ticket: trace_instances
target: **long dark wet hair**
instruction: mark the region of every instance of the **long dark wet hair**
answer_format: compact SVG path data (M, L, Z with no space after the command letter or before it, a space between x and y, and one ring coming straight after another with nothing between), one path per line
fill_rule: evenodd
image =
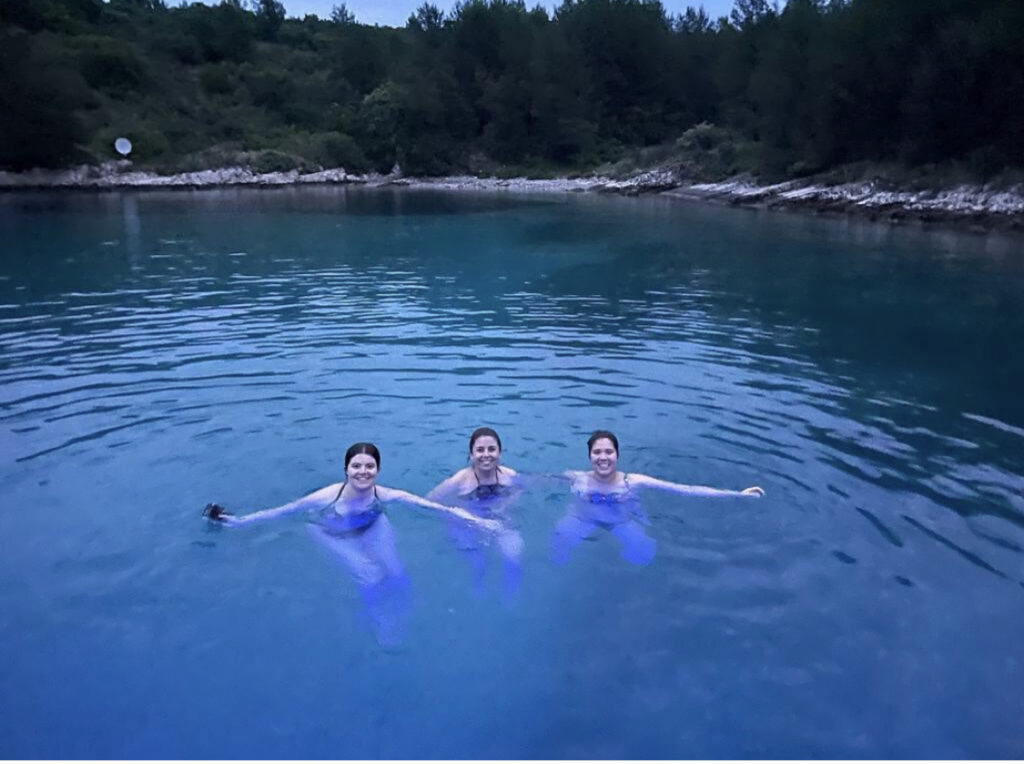
M609 439L613 444L616 454L619 455L619 445L618 440L614 434L607 430L596 430L590 437L587 442L588 448L588 456L591 451L595 442L600 439Z
M479 427L471 435L469 441L469 451L472 452L475 441L481 437L488 436L493 437L496 441L500 452L502 449L502 445L501 440L496 431L488 427Z
M369 455L375 459L378 471L381 467L381 458L379 450L374 444L366 442L360 442L351 445L345 453L344 466L346 470L350 462L354 456L362 454Z

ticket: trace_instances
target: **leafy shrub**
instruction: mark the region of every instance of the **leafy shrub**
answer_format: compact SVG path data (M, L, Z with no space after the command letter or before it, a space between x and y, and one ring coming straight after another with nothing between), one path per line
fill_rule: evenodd
M82 26L81 22L95 22L102 13L103 5L99 0L76 0L72 2L65 0L3 0L0 6L5 24L17 26L30 31L49 29L54 31L73 32Z
M5 0L3 7L3 14L5 23L21 27L27 30L38 31L45 28L55 15L51 3L42 2L38 0Z
M314 154L308 158L327 168L343 167L347 172L364 172L370 168L370 164L362 150L351 136L338 132L327 132L314 137Z
M291 98L291 84L288 79L286 72L269 69L260 69L250 66L246 66L242 69L245 84L250 94L253 103L267 108L278 110Z
M258 173L285 172L298 169L309 169L307 164L302 158L277 150L268 149L254 152L246 156L248 165L253 171Z
M133 46L110 38L94 36L88 38L91 49L79 53L79 60L82 73L88 83L96 88L109 91L130 90L139 90L145 79L145 69Z
M196 41L206 60L211 61L231 60L236 61L245 60L251 52L254 20L252 15L244 10L241 5L222 1L219 5L209 6L199 3L181 6L173 11L188 32Z
M153 34L151 45L154 50L167 54L183 64L194 65L201 63L204 59L202 50L198 42L193 36L178 32L173 28L156 30Z
M206 65L201 68L199 78L201 86L207 93L216 94L224 94L232 92L235 87L235 82L229 67L222 63L220 64L210 64Z
M220 144L201 151L182 155L170 155L163 157L157 162L151 163L151 167L161 174L173 174L239 166L246 164L248 155L242 153L236 144Z
M255 150L276 146L276 142L267 140L259 132L260 121L254 117L253 109L242 106L231 106L217 103L205 110L206 114L203 120L210 128L201 130L200 135L206 138L206 144L199 147L204 150L211 144L220 144L248 140L251 136L255 136L249 147Z
M701 122L685 131L676 142L678 148L689 151L710 151L732 140L730 132L713 124L706 122Z
M749 142L744 142L732 131L706 122L702 122L686 130L675 143L681 154L678 167L681 174L694 179L708 181L718 180L738 172L760 169L764 162L760 151Z
M593 123L582 118L562 118L555 121L550 129L547 138L548 147L547 152L549 157L556 162L569 162L593 155L597 145L597 128Z
M81 76L50 56L44 55L28 36L19 33L0 35L0 96L0 113L6 118L0 118L0 166L21 170L37 167L63 167L81 157L77 144L84 138L84 127L75 110L81 103L81 94L88 90Z

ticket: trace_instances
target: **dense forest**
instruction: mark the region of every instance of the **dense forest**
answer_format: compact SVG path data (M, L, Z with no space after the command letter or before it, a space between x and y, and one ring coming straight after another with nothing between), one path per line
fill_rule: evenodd
M169 172L246 163L258 170L343 166L351 172L390 170L397 162L407 174L581 171L634 154L693 157L692 175L705 178L745 170L776 177L810 173L859 162L890 162L915 167L954 162L982 178L1024 165L1024 1L1014 0L790 0L781 7L766 0L737 0L729 16L712 20L699 8L671 17L657 0L565 0L552 14L515 0L466 0L447 12L425 3L399 28L363 25L340 4L329 18L289 18L278 0L224 0L218 5L191 4L169 7L161 0L0 0L0 166L16 170L114 159L113 140L122 134L133 140L135 164Z

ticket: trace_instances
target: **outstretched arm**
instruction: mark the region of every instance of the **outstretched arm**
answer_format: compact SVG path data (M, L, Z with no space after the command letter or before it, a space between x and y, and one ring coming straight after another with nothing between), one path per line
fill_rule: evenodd
M228 525L246 525L272 519L304 510L309 510L325 506L332 502L338 495L342 486L341 482L322 488L296 500L280 506L254 512L239 516L226 512L217 505L208 505L203 514L212 520Z
M488 530L500 530L501 524L496 521L477 517L458 507L444 505L405 491L378 486L378 496L385 501L397 500L413 505L445 512L475 524Z
M433 501L440 501L457 495L459 486L461 485L461 471L451 476L437 485L427 494L427 498Z
M671 492L682 495L708 497L752 497L757 498L764 495L765 491L756 485L739 491L713 488L705 486L696 486L680 484L655 478L643 474L629 473L628 478L630 483L636 486L650 487Z

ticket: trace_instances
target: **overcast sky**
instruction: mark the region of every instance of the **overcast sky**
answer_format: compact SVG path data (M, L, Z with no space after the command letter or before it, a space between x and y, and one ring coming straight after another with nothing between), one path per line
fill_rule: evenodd
M333 7L343 1L359 23L393 26L404 26L409 17L425 0L282 0L288 16L301 17L308 13L313 13L322 18L329 18ZM669 15L675 15L683 12L688 5L698 6L702 5L712 19L728 14L733 5L733 0L661 0ZM544 5L550 12L561 2L527 0L526 5L531 8L538 4ZM446 12L454 6L454 0L433 0L433 3Z

